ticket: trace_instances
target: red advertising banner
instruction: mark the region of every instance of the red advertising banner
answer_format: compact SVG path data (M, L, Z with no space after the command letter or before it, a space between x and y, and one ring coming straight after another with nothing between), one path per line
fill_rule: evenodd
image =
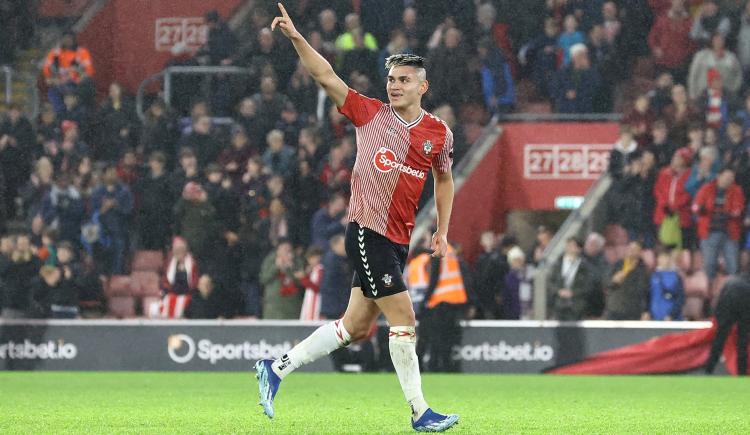
M172 57L170 50L175 44L182 43L190 50L195 51L206 43L208 31L203 18L206 12L216 9L224 20L228 20L241 4L243 0L216 0L209 2L202 0L110 0L79 35L79 43L91 51L96 72L95 79L98 89L105 92L111 82L117 81L124 85L131 93L135 92L142 81L163 69Z
M617 123L511 123L502 125L503 133L493 148L470 176L456 196L450 230L451 238L463 246L467 258L472 260L478 252L478 241L482 232L488 230L503 231L505 224L505 215L512 210L554 210L556 198L583 197L594 181L608 169L610 150L617 138L618 128Z

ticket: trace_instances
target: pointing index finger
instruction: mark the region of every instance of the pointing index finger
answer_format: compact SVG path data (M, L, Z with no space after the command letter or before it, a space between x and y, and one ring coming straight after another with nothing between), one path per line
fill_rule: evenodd
M285 8L281 2L277 3L277 4L281 12L283 17L288 19L289 17L289 16Z

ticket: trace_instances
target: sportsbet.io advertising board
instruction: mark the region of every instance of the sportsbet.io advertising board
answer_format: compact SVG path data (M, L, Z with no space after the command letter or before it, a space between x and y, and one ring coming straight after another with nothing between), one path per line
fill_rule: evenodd
M0 370L119 370L198 371L249 371L254 361L264 358L279 358L320 324L315 322L231 321L0 321ZM670 332L706 327L703 323L685 323L627 322L626 327L615 327L609 322L582 322L578 324L560 324L556 322L531 322L473 321L464 324L461 344L453 347L453 358L460 361L461 371L483 373L538 373L549 368L578 361L591 354L639 342ZM329 358L322 358L302 369L308 371L330 371L334 368Z

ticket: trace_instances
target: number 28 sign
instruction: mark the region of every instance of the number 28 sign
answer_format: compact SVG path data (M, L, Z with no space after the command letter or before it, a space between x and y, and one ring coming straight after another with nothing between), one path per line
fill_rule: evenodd
M172 47L178 44L184 44L189 50L194 51L203 46L207 40L208 29L202 17L168 17L166 18L160 18L155 21L155 47L156 51L170 51Z
M526 144L524 148L524 178L529 179L595 179L608 170L610 152L612 148L612 144Z

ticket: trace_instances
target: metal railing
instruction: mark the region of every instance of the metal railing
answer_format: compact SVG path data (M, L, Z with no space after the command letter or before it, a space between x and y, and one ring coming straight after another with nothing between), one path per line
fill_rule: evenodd
M138 116L142 121L145 117L143 107L146 89L153 83L157 81L163 81L163 98L167 106L170 107L172 97L173 75L186 74L207 76L218 75L251 75L251 69L233 66L171 66L151 76L142 82L138 89L136 97L136 109ZM223 118L214 118L214 122L223 123L227 121Z
M562 255L565 247L565 241L572 237L579 235L584 229L584 225L588 222L603 196L607 193L613 181L609 174L604 174L590 187L580 207L572 211L550 242L543 254L543 260L539 265L534 276L533 297L533 306L534 320L545 320L547 316L547 278L551 269Z
M5 94L4 101L6 105L12 104L13 99L12 83L13 73L13 68L7 65L2 65L0 68L4 74Z

